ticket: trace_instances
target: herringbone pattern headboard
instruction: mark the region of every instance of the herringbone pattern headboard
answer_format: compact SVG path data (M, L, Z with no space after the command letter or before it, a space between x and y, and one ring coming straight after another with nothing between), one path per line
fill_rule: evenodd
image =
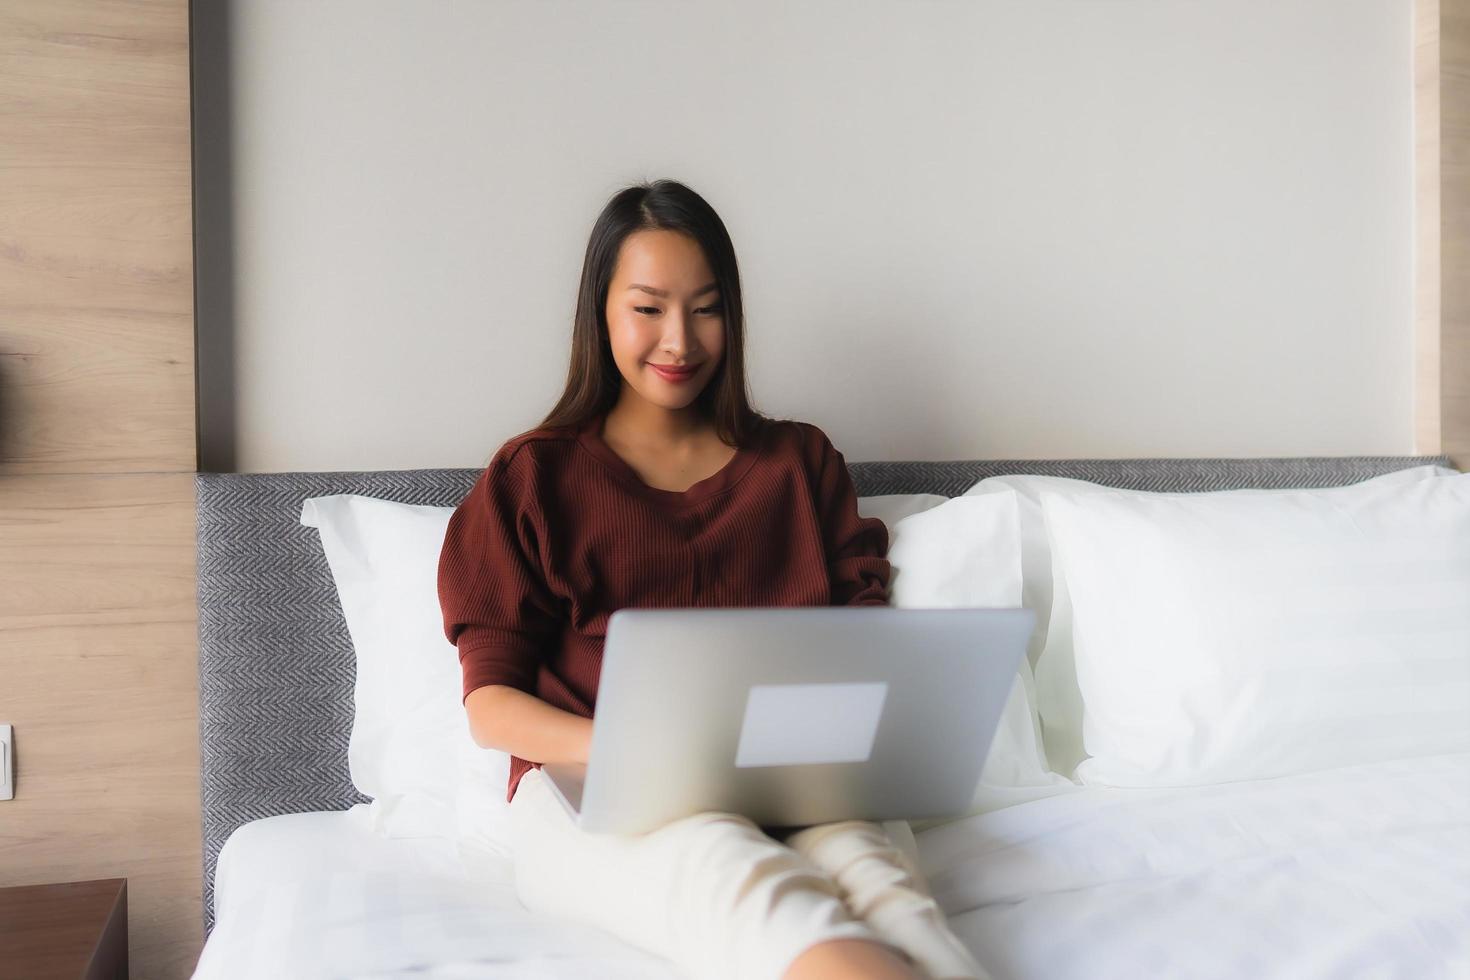
M354 656L342 611L315 530L298 523L303 499L348 492L422 505L456 507L482 471L475 469L424 469L400 471L197 474L198 592L200 635L200 712L205 930L213 929L214 865L223 842L242 823L271 815L316 810L341 810L366 799L350 783L346 756L353 710ZM902 493L960 494L984 476L1030 473L1077 478L1129 489L1195 491L1250 487L1301 487L1341 485L1417 464L1449 464L1447 457L1357 457L1235 460L1135 460L850 462L849 468L860 496Z

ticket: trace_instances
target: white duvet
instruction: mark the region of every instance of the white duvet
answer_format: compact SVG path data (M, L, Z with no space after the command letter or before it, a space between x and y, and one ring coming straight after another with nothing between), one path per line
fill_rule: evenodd
M1376 763L1267 780L1167 789L1084 788L935 827L917 834L921 864L955 930L997 980L1089 978L1470 978L1470 753ZM447 841L384 839L371 833L363 804L345 811L277 816L244 825L224 845L216 876L216 924L197 966L196 980L243 977L379 977L670 978L678 976L669 963L599 930L531 914L518 906L505 862L487 858L467 867Z
M1052 978L1461 978L1470 977L1470 754L1456 754L1387 762L1257 781L1168 789L1092 789L1026 804L926 831L919 839L922 865L956 932L998 978Z

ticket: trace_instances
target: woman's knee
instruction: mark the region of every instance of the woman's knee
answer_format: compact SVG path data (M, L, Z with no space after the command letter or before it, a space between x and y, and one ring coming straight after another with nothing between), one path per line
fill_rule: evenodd
M893 886L906 886L926 894L930 889L902 846L882 826L866 821L842 821L805 828L787 839L789 845L840 883L846 892L866 895Z
M818 824L802 828L786 836L785 842L794 849L806 854L812 854L819 850L853 852L880 850L894 847L895 843L882 826L871 821L853 819Z
M669 855L671 893L681 902L704 904L731 912L749 902L752 908L768 908L780 903L785 895L793 891L807 891L841 899L841 891L836 882L819 867L797 851L765 834L758 826L743 818L734 820L713 820L692 827L678 844L676 854Z

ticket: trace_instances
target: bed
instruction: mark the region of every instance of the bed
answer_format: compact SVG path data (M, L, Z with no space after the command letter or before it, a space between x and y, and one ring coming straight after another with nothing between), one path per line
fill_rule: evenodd
M348 493L448 508L462 500L479 470L197 474L204 913L207 940L194 976L203 980L230 977L677 977L670 963L590 927L530 914L516 900L508 863L492 854L468 865L451 845L433 838L383 838L366 818L369 801L348 778L347 747L353 716L354 652L330 573L315 535L298 520L304 498ZM920 861L953 928L997 979L1090 977L1470 977L1470 752L1380 761L1269 779L1153 789L1089 786L923 829L916 836ZM850 462L858 494L962 494L984 477L1044 473L1133 490L1175 491L1336 486L1423 464L1449 465L1443 456L1284 459Z

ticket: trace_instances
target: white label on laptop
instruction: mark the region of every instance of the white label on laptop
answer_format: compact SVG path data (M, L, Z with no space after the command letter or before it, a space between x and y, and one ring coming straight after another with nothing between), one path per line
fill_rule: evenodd
M827 683L752 686L749 691L735 763L736 767L778 766L866 761L870 757L888 687L887 682Z

